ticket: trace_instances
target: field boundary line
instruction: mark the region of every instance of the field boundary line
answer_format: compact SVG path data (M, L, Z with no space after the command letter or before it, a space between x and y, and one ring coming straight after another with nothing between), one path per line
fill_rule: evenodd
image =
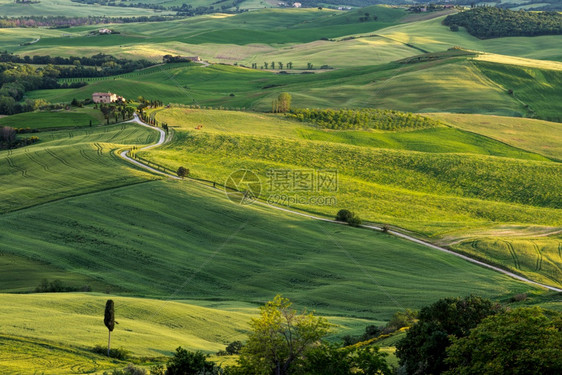
M406 234L393 230L388 230L386 232L397 237L413 242L438 251L450 254L482 267L487 268L523 282L557 292L562 293L562 289L554 286L540 283L526 278L515 273L459 253ZM342 225L349 225L346 223L290 209L273 205L257 200L254 203L267 207L319 221L327 222ZM120 156L127 161L152 172L177 180L182 180L182 178L172 174L155 169L139 161L135 160L128 156L129 150L120 152ZM141 121L135 112L134 119L129 121L158 131L160 135L158 142L144 147L138 150L147 150L162 145L166 140L166 134L164 130L147 124ZM361 225L358 227L383 232L383 228L378 226L370 225ZM199 183L203 186L216 191L217 187L208 186L199 182L198 180L187 177L191 180Z

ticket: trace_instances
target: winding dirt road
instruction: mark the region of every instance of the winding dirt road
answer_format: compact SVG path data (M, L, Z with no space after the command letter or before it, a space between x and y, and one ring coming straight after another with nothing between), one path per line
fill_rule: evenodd
M387 233L430 248L439 251L450 254L470 262L506 275L523 282L557 292L562 292L561 288L536 282L514 273L456 252L427 242L400 232L389 230ZM342 225L347 225L347 224L337 221L321 217L300 212L259 201L255 201L255 203L264 206L292 214L316 220ZM181 179L179 177L165 172L160 171L131 158L128 156L129 150L121 152L120 156L131 163L142 168L154 173L178 180ZM161 129L147 124L141 121L135 112L134 119L129 121L155 130L160 133L160 137L157 143L142 148L139 150L147 150L162 145L166 140L166 133ZM371 225L360 225L363 228L380 231L384 230L380 227ZM201 185L210 189L216 190L216 188L205 185Z

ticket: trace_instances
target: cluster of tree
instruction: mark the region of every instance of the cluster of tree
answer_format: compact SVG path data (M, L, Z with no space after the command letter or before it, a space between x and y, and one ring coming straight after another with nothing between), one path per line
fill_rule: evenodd
M72 69L82 66L95 67L102 68L102 71L107 68L120 71L127 72L155 65L155 63L144 59L137 60L133 60L122 58L117 58L111 55L100 53L90 56L75 56L65 57L44 55L28 56L19 56L5 51L0 54L0 62L6 62L23 64L58 65L73 65ZM65 71L63 67L55 67L61 71ZM63 72L63 76L68 75L73 76ZM105 72L104 75L110 75ZM79 77L80 75L75 75Z
M154 16L122 17L90 16L86 17L47 16L28 16L12 17L0 16L0 28L34 28L39 27L66 28L76 26L101 24L118 23L154 22L160 22L183 18L183 16L156 15Z
M397 343L397 353L400 368L391 368L386 361L386 355L370 342L363 342L351 345L337 345L324 340L334 326L324 318L305 311L300 313L293 309L290 301L278 295L260 308L260 315L250 321L250 332L245 343L236 341L228 345L225 351L218 354L239 354L236 365L223 368L210 361L208 356L200 352L191 352L179 347L165 365L153 366L149 373L155 375L178 375L193 374L222 375L338 375L445 374L449 375L472 374L494 375L499 374L558 374L562 372L562 313L538 308L525 308L507 309L489 300L474 296L462 298L445 298L423 308L416 317L416 313L410 310L397 313L383 329L370 326L366 329L367 339L384 339L384 331L392 332L406 326L410 327L405 338ZM110 334L116 326L113 301L107 300L104 322ZM123 370L114 370L112 375L145 375L146 371L131 365Z
M375 4L384 4L393 5L404 4L404 0L299 0L303 7L320 7L325 6L331 9L337 9L338 6L342 6L355 7L359 8L364 7L371 6ZM332 4L335 6L326 6L326 4Z
M132 118L135 111L135 108L126 104L126 103L121 102L119 103L101 103L99 106L100 111L101 111L106 122L108 124L110 123L110 119L114 119L116 124L119 120L124 121Z
M71 292L81 291L86 292L91 292L92 288L88 285L81 287L74 287L66 285L60 280L56 279L50 282L46 279L43 279L39 285L35 288L35 292L40 293L48 293Z
M410 309L406 309L404 310L395 312L390 320L386 325L382 326L370 325L366 326L363 334L358 336L347 335L343 337L343 345L348 346L378 338L382 335L389 335L405 327L409 327L416 321L418 312Z
M39 141L38 137L34 136L26 138L18 138L16 135L17 133L15 129L11 127L2 127L0 130L0 150L5 149L11 149L19 147L23 147L34 143Z
M366 12L361 16L358 18L359 22L376 21L378 18L378 16L374 15L369 14L371 13Z
M342 109L338 110L328 109L294 109L287 116L301 121L312 122L322 128L338 130L361 129L369 129L392 130L424 128L433 127L438 125L437 121L419 115L392 110L372 109Z
M57 81L60 72L52 66L42 67L37 68L29 65L21 65L10 63L0 63L0 114L9 115L30 111L47 106L49 104L43 100L27 100L24 102L19 102L23 99L25 92L40 89L51 89L61 87Z
M562 34L562 14L555 12L528 12L521 10L515 11L493 7L477 7L469 10L448 16L443 20L443 24L452 28L461 26L465 28L470 34L482 39L512 36L526 36L555 35Z
M289 111L290 111L291 105L292 97L289 93L283 92L278 95L277 99L274 99L272 103L272 112L275 113L285 113Z
M500 374L558 374L562 372L562 329L562 313L544 310L538 307L528 308L506 309L500 305L479 297L470 296L465 298L446 298L422 309L419 314L418 320L409 330L405 338L397 344L397 354L402 372L415 375L422 374L481 374L485 375Z
M179 56L168 55L170 54L163 56L163 62L166 63L179 63L190 62L192 61L189 57Z
M264 62L260 67L260 69L269 69L271 66L271 69L283 69L283 67L286 66L286 69L290 69L289 70L293 68L293 63L291 62L287 62L284 66L283 62L278 62L272 61L271 63L267 62ZM254 69L258 69L258 63L252 63L251 68Z
M506 1L496 0L494 6L501 8L519 8L524 6L527 11L562 11L562 2L559 0L527 0L524 2L520 2L505 0ZM465 0L447 0L446 4L465 6L470 3L471 8L482 6L489 6L491 2L488 0L473 0L469 1ZM434 3L445 4L444 0L439 0Z

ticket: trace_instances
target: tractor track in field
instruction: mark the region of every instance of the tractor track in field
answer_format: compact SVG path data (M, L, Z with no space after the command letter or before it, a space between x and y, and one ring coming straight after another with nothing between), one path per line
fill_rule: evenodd
M9 167L18 171L23 175L21 176L27 178L31 177L27 175L27 170L28 169L17 166L9 156L5 156L7 157L5 158L8 163Z
M543 256L542 252L540 250L539 246L533 241L531 241L536 252L537 252L536 271L538 271L542 270Z
M520 265L519 260L515 251L512 244L508 241L504 241L506 240L502 241L505 243L512 258L514 263L515 268L519 269L519 270L521 269Z
M465 260L469 262L497 272L526 283L553 291L562 293L562 289L554 286L540 283L504 269L439 246L433 244L423 240L395 230L388 230L387 233L441 252L447 253ZM319 221L343 225L348 224L337 221L301 212L286 208L276 206L260 201L255 201L255 203L273 209ZM181 180L181 178L175 175L157 170L139 161L135 160L128 156L129 150L124 150L119 155L126 161L151 172L177 180ZM166 133L161 129L147 124L141 121L135 112L133 119L128 121L158 131L160 134L159 140L155 143L141 148L139 150L147 150L161 145L166 142ZM381 232L384 231L382 227L371 225L360 225L361 228L369 229ZM512 254L517 268L520 269L519 261L511 243L508 246ZM201 185L213 190L217 190L217 188L202 184Z
M29 153L29 149L26 148L25 153L26 156L33 162L41 166L45 172L49 172L49 168L48 165L41 162L33 156L31 155L33 154Z
M51 156L60 162L64 165L68 167L76 169L77 168L66 161L66 160L61 157L57 155L51 150L46 148L45 151Z

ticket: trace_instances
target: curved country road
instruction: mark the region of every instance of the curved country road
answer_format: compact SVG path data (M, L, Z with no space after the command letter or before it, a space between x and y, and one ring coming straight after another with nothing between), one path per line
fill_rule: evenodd
M562 292L561 288L536 282L514 273L503 269L458 253L453 251L430 243L397 231L389 230L388 233L401 238L423 245L432 249L450 254L470 262L506 275L518 280L556 292ZM274 209L320 221L346 225L341 222L285 208L272 205L265 202L255 201L255 203ZM128 155L129 150L121 152L120 156L126 160L144 169L179 181L180 177L164 172L160 171L131 158ZM126 122L132 122L155 130L160 133L160 137L157 143L142 148L139 150L145 150L162 145L166 140L166 133L161 129L147 124L141 121L135 112L134 119ZM369 225L362 225L360 227L379 231L383 231L381 227ZM201 185L215 190L217 189L206 185Z

